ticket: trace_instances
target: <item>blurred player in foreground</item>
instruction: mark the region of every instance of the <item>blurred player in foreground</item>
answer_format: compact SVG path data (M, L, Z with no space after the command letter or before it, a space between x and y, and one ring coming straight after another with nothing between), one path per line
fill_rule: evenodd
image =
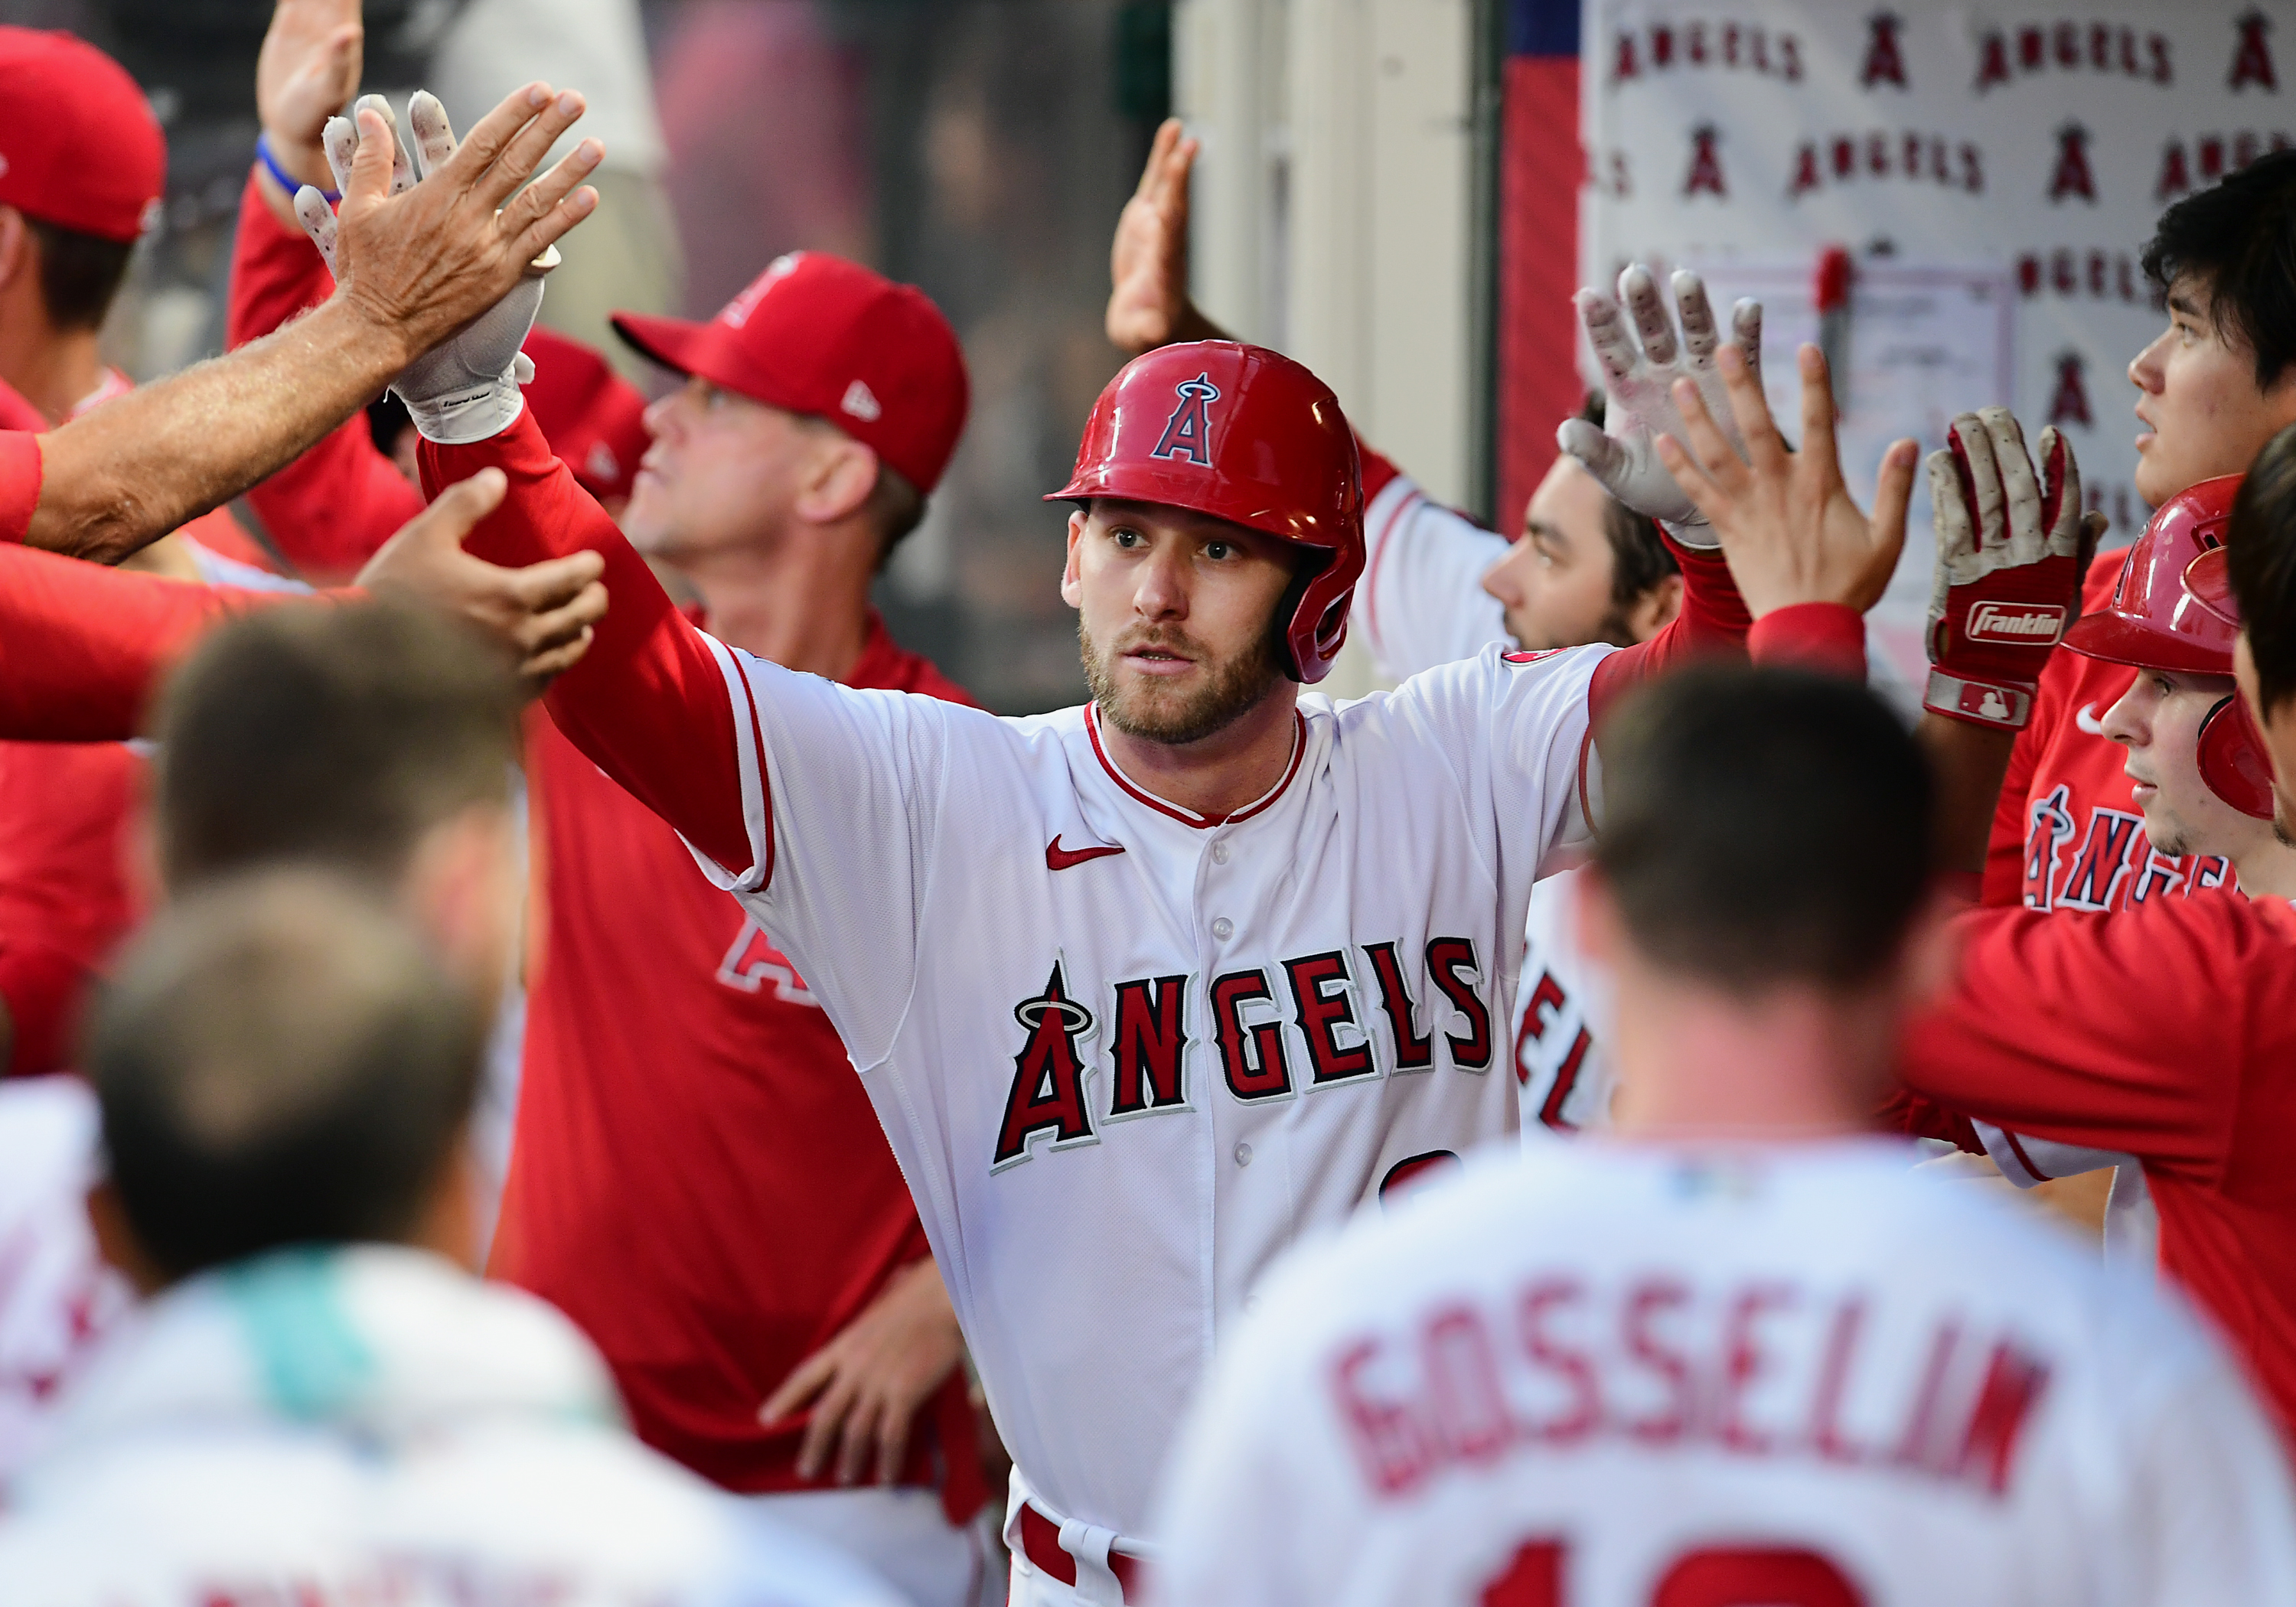
M2231 1363L2192 1317L2142 1283L1988 1198L1911 1173L1903 1144L1865 1136L1905 1018L1948 973L1951 950L1931 882L1932 786L1915 743L1867 691L1810 673L1696 668L1637 693L1605 731L1606 814L1580 899L1587 943L1615 977L1621 1090L1612 1133L1573 1146L1495 1156L1284 1266L1221 1357L1167 1476L1158 1600L1197 1603L1794 1603L1800 1607L2280 1603L2296 1592L2296 1501L2274 1436Z
M218 884L158 917L102 999L87 1047L111 1170L90 1203L106 1252L151 1300L142 1320L113 1341L69 1398L51 1450L16 1482L0 1533L0 1590L12 1607L110 1607L123 1601L220 1603L446 1599L847 1603L888 1607L896 1600L856 1564L817 1543L743 1522L731 1503L626 1434L605 1368L571 1324L540 1301L469 1275L475 1201L463 1143L486 1035L486 1010L430 955L415 931L346 886L305 871Z
M1951 987L1908 1029L1898 1066L1906 1086L1948 1109L2027 1136L2136 1156L2161 1218L2160 1263L2217 1321L2285 1426L2296 1423L2296 1086L2284 1072L2296 1059L2296 919L2284 898L2186 898L2114 913L1975 908L1957 918L1964 955ZM1984 709L2030 700L2058 634L2079 603L2083 553L2078 479L2061 438L2045 430L2038 478L2013 417L1993 408L1954 421L1954 449L1932 454L1929 469L1939 524L1939 576L1930 614L1933 668L1924 740L1941 775L1940 863L1964 873L1980 860L2015 733ZM2269 744L2282 830L2291 825L2289 780L2296 772L2296 430L2283 430L2262 453L2235 498L2223 560L2204 553L2184 575L2198 601L2237 592L2219 611L2244 623L2233 660L2243 697L2201 737L2202 771L2259 771ZM1830 411L1806 414L1802 452L1737 458L1693 393L1680 389L1686 442L1660 440L1661 456L1712 522L1756 611L1761 607L1740 562L1782 552L1818 558L1861 514L1820 508L1800 484L1833 448ZM1741 431L1765 434L1768 413L1759 385L1726 349L1722 359ZM1988 611L2018 622L2004 630L1988 625ZM2261 736L2244 711L2261 710Z

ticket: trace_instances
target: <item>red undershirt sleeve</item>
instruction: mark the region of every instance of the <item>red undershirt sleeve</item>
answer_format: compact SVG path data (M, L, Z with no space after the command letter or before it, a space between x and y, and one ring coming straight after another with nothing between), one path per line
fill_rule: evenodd
M1605 657L1594 672L1588 693L1589 717L1597 723L1609 704L1641 680L1710 654L1742 654L1752 622L1719 548L1698 549L1685 547L1660 526L1661 534L1682 572L1685 585L1682 605L1677 618L1651 639Z
M339 579L353 576L390 536L425 508L425 497L375 446L363 410L246 495L277 550L311 578ZM280 223L265 202L257 175L251 172L242 196L233 263L227 320L227 343L234 348L273 332L329 298L334 286L323 261L306 235Z
M206 628L246 609L305 601L294 594L209 586L97 565L30 548L0 546L0 740L85 742L125 740L139 734L148 701L166 669Z
M2234 1121L2254 1077L2282 1078L2296 1050L2296 914L2280 900L2252 902L2227 895L2105 914L1979 907L1956 919L1962 947L1958 980L1945 999L1908 1029L1899 1071L1908 1089L1960 1112L2030 1136L2088 1148L2118 1151L2205 1178L2231 1153Z
M586 549L603 555L610 609L584 659L553 684L544 703L561 731L603 770L727 872L738 873L753 864L744 811L732 691L705 635L684 617L606 513L552 454L529 409L490 440L450 447L423 441L419 458L428 493L491 465L510 480L506 500L465 540L465 550L498 565L521 566Z

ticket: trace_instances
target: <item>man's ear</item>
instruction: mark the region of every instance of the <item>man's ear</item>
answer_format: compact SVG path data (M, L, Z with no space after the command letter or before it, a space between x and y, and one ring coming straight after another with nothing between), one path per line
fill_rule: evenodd
M817 434L817 450L809 455L794 510L800 518L816 524L835 524L853 516L866 504L875 489L879 476L879 459L874 450L839 431L825 429Z
M1080 610L1082 599L1079 558L1079 545L1086 525L1087 516L1085 508L1071 509L1068 524L1064 567L1061 586L1061 594L1067 606Z
M1637 643L1650 640L1679 616L1685 586L1679 573L1669 572L1636 598L1628 615L1628 623Z
M130 1225L124 1205L108 1177L91 1185L86 1196L86 1209L102 1259L128 1279L141 1295L148 1298L166 1287L168 1281L150 1259Z

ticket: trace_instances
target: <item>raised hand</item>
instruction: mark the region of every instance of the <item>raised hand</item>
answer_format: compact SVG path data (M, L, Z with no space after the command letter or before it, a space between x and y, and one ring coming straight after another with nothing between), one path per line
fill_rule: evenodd
M414 359L392 384L423 437L438 442L467 442L486 439L508 424L519 412L518 383L531 377L531 365L520 348L541 304L543 275L558 261L554 246L546 246L496 301L446 341ZM328 160L342 182L346 213L365 163L379 174L384 161L390 162L389 193L394 198L455 183L458 149L442 104L426 92L417 91L409 102L412 154L381 97L363 97L355 111L358 127L341 118L329 121L324 141ZM296 196L296 214L340 282L346 229L316 190L306 187ZM515 213L568 166L562 162L502 215ZM538 119L517 137L524 141L549 119ZM575 156L595 146L586 141Z
M2007 408L1991 407L1956 416L1948 430L1948 446L1928 456L1937 549L1926 642L1932 667L1924 698L1925 708L1949 718L2004 730L2021 729L2030 720L2035 687L2053 648L2079 612L2080 586L2095 528L2082 515L2079 472L2070 446L2053 426L2038 441L2041 468L2037 477L2018 423Z
M1806 344L1798 350L1802 400L1802 450L1790 452L1775 425L1756 373L1737 348L1722 349L1716 363L1734 428L1726 431L1709 411L1700 388L1685 376L1675 381L1673 394L1685 436L1660 435L1655 450L1670 479L1711 527L1751 613L1758 618L1780 607L1808 602L1837 602L1864 612L1885 590L1901 552L1918 446L1911 439L1896 441L1883 455L1871 519L1857 507L1841 478L1836 449L1834 409L1825 363L1816 347Z
M537 693L554 676L571 667L588 649L596 622L605 615L608 596L599 580L604 561L589 550L518 569L504 569L463 552L461 544L481 519L499 506L507 490L506 476L491 468L445 488L426 511L404 527L371 558L356 582L366 590L407 594L469 620L503 643L521 660L521 673Z
M393 184L394 168L403 161L388 119L367 104L355 109L355 135L340 209L327 221L324 197L312 186L298 191L295 211L332 263L340 300L370 332L398 346L402 368L498 303L534 271L548 248L595 207L595 192L578 185L603 156L600 142L586 139L542 176L526 184L554 141L583 113L581 96L533 83L506 97L457 148L440 112L435 131L415 128L417 147L447 152L422 183Z
M258 54L256 87L258 119L275 158L289 173L307 184L323 184L329 172L321 149L324 128L356 92L363 68L362 0L278 0Z
M1677 271L1671 285L1680 313L1680 335L1648 268L1637 263L1620 275L1618 301L1590 288L1582 288L1574 299L1589 343L1603 372L1606 422L1601 430L1580 419L1567 420L1558 430L1557 441L1625 505L1669 525L1687 545L1711 546L1703 515L1657 457L1656 441L1663 436L1683 437L1683 414L1674 398L1678 382L1690 382L1722 439L1742 458L1745 448L1728 406L1717 356L1722 346L1703 283L1694 273ZM1734 307L1731 342L1759 389L1762 308L1749 298Z
M1130 357L1176 341L1224 337L1193 305L1188 293L1190 180L1200 142L1184 135L1182 121L1173 117L1159 127L1136 193L1121 210L1113 239L1111 259L1111 292L1105 313L1105 330L1111 342Z

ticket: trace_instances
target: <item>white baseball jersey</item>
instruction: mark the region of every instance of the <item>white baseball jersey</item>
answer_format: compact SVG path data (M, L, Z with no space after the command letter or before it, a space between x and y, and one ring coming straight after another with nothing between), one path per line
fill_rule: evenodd
M818 996L860 1073L911 1188L1020 1480L1044 1513L1138 1550L1153 1479L1181 1406L1268 1261L1308 1228L1341 1220L1398 1181L1516 1126L1504 1035L1529 887L1585 840L1589 678L1607 649L1511 657L1492 650L1351 704L1302 696L1290 765L1266 797L1220 819L1160 801L1117 769L1087 709L1008 719L931 699L844 688L712 644L733 701L753 867L737 879L704 859L712 878L736 891Z
M77 1077L56 1075L0 1082L0 1483L4 1483L37 1447L65 1387L134 1299L127 1283L102 1262L85 1207L86 1193L98 1175L99 1111L92 1091Z
M1159 1507L1159 1598L1195 1606L1402 1607L2167 1607L2296 1602L2296 1499L2275 1435L2230 1362L2194 1318L2135 1276L1980 1193L1909 1173L1907 1147L1881 1140L1710 1151L1663 1151L1591 1139L1472 1161L1465 1173L1290 1259L1268 1278L1259 1311L1231 1338L1176 1447Z
M1378 665L1390 676L1401 677L1499 645L1511 648L1501 603L1480 586L1481 577L1508 552L1511 543L1426 496L1408 477L1399 475L1383 486L1366 510L1366 568L1353 614ZM1511 1043L1525 1138L1606 1124L1613 1088L1601 1025L1608 1017L1608 978L1579 948L1573 928L1572 873L1539 882L1529 899L1519 986L1513 1000Z

